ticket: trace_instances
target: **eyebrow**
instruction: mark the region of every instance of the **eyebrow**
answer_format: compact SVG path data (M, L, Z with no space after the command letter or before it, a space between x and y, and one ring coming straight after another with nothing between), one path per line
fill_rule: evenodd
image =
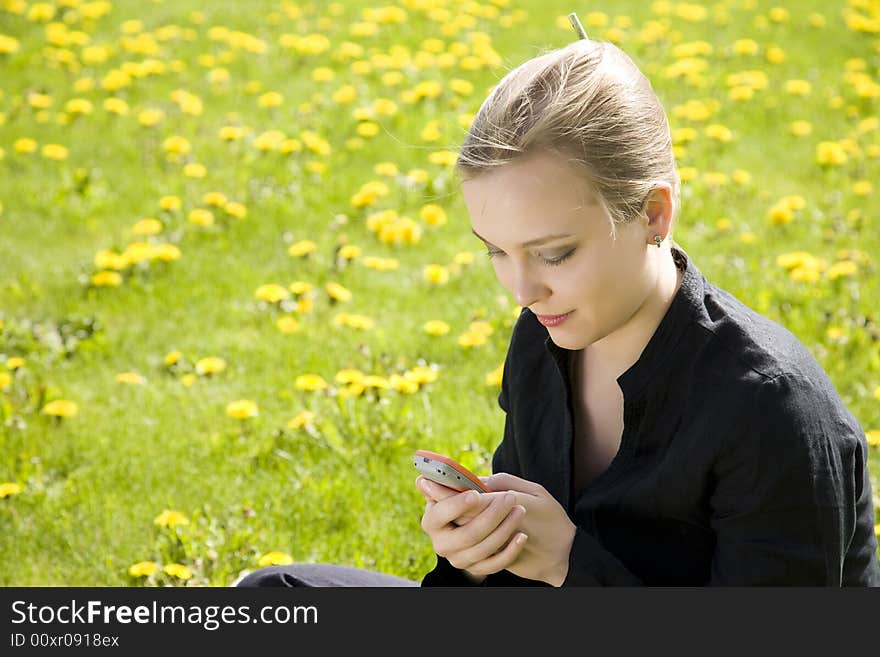
M552 241L573 236L569 234L557 234L555 235L550 235L525 242L520 245L521 248L526 248L543 244ZM481 236L472 228L472 233L485 243L492 244Z

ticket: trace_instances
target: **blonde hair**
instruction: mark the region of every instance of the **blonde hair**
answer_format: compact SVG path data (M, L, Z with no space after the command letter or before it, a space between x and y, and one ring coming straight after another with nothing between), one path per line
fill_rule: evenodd
M455 169L464 181L487 173L516 159L545 149L560 156L587 178L598 196L596 200L610 216L613 235L617 224L629 222L644 213L649 192L659 185L669 185L674 203L673 221L680 205L680 182L672 149L671 133L665 111L650 82L627 54L609 42L580 39L569 45L534 57L507 73L481 105L458 152Z

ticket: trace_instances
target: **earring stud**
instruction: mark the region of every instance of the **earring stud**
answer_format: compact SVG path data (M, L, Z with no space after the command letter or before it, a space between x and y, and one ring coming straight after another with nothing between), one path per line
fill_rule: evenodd
M660 235L655 235L654 237L654 241L658 249L661 245L662 239Z

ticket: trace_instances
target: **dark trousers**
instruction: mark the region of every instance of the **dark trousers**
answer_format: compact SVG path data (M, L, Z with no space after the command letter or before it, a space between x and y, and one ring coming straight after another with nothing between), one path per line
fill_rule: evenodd
M409 579L374 571L348 566L329 564L295 564L283 566L269 566L261 568L246 575L233 586L239 587L419 587L420 583Z

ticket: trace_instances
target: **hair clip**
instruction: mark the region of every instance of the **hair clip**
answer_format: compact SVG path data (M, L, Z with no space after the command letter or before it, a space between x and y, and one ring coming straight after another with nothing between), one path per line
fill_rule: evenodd
M573 12L568 15L568 18L574 29L578 35L579 39L583 39L588 40L589 38L586 33L582 25L575 12Z

